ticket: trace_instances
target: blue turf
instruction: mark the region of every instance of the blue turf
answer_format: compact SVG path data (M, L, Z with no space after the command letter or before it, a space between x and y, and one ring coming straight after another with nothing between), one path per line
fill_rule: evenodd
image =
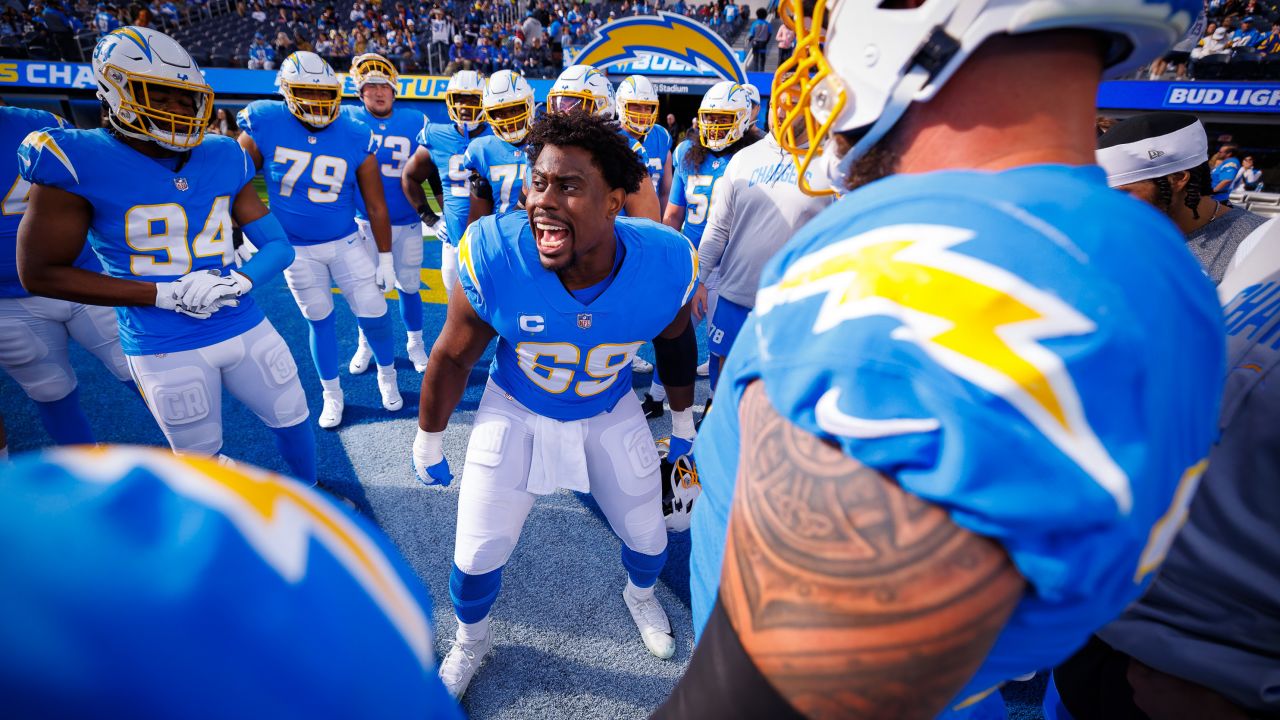
M503 589L494 607L495 651L477 675L463 703L471 718L644 718L669 692L692 653L688 582L688 533L670 536L668 558L657 585L657 594L670 616L677 640L676 656L668 662L648 656L620 597L627 576L619 560L620 545L590 497L563 492L540 499L531 513L519 545L503 574ZM353 378L339 362L346 407L343 424L337 431L315 430L320 483L350 499L384 529L430 589L435 600L438 650L444 652L455 627L448 598L456 504L470 423L484 387L492 349L479 361L445 436L445 452L458 479L448 488L422 486L411 473L410 449L414 435L421 377L405 357L403 325L395 312L396 364L405 408L392 414L382 408L374 371ZM80 401L99 441L165 445L145 406L86 352L73 345L72 361L80 378ZM298 359L314 423L321 406L319 381L306 364L308 329L281 278L254 288L254 295ZM289 471L276 449L273 433L233 398L223 398L224 454L283 473ZM50 444L32 404L6 374L0 373L0 409L7 427L11 451L20 452ZM1038 719L1043 679L1006 688L1011 719ZM342 362L354 351L357 327L348 307L337 298L334 315ZM424 309L424 340L430 347L444 320L444 306L428 303ZM423 267L439 267L439 243L427 242ZM669 414L652 425L656 437L670 435ZM706 400L707 382L699 379L696 409ZM647 390L651 375L636 376L635 387ZM653 361L651 345L640 354ZM705 349L702 327L698 344Z

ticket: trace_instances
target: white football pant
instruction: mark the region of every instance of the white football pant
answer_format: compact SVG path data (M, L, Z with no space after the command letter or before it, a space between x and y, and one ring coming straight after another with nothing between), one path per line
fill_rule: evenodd
M332 285L335 281L356 317L380 317L387 312L386 300L375 281L375 264L365 249L357 232L343 238L314 245L295 245L295 259L284 272L286 282L305 318L312 321L321 320L329 316L333 309Z
M72 338L95 356L122 382L129 380L129 369L120 346L116 313L112 308L83 304L45 297L32 296L20 298L0 298L0 365L23 389L32 400L39 402L51 402L63 399L77 387L77 379L68 357L68 339Z

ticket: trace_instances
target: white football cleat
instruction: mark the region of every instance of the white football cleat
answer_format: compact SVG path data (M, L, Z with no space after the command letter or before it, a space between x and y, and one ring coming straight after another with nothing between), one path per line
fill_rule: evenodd
M632 358L631 366L633 373L652 373L655 366L637 355Z
M369 344L365 341L362 335L356 350L349 363L349 372L354 375L362 374L369 369L373 357L373 353Z
M322 391L323 407L318 422L319 426L324 429L331 429L341 424L344 408L344 397L341 390L331 391Z
M492 647L492 629L479 640L468 643L456 639L440 666L439 675L448 692L455 700L459 700L468 688L470 682Z
M701 364L696 368L696 372L698 377L709 377L709 361Z
M409 343L407 346L407 354L409 359L413 364L417 372L424 373L427 367L428 361L428 355L425 349L425 345L421 343Z
M668 618L651 587L647 595L639 595L633 592L633 586L629 580L623 592L624 600L649 652L660 659L668 659L673 656L675 647Z
M377 382L383 406L387 410L393 412L400 410L403 406L403 399L399 390L396 372L393 366L385 369L379 366L377 376Z

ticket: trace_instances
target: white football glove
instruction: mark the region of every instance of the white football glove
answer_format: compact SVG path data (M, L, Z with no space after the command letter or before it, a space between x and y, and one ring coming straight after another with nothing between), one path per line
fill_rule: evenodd
M378 262L375 274L375 281L379 288L383 293L387 292L395 286L396 282L393 254L390 252L378 252Z
M205 311L195 311L183 305L181 301L181 290L180 281L156 283L156 296L155 305L162 309L171 310L198 319L206 319L211 316L213 310Z
M443 432L429 432L418 428L412 451L414 470L419 480L426 485L449 485L452 479L452 475L447 460L444 455L442 445Z
M226 305L233 306L238 304L239 285L234 278L222 276L217 270L211 270L190 273L179 280L181 296L180 303L187 308L197 312L213 312Z
M447 244L450 240L448 234L447 225L444 218L442 217L429 228L439 241Z
M241 267L250 260L257 251L256 246L245 236L241 245L235 249L234 254L235 263L237 267Z

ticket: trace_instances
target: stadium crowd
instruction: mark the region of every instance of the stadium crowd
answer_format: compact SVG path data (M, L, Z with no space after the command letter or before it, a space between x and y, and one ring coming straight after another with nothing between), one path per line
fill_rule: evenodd
M1267 0L1207 0L1202 15L1192 25L1183 39L1161 58L1152 63L1148 72L1151 79L1160 79L1170 76L1177 80L1198 79L1230 79L1239 80L1280 79L1280 4Z

